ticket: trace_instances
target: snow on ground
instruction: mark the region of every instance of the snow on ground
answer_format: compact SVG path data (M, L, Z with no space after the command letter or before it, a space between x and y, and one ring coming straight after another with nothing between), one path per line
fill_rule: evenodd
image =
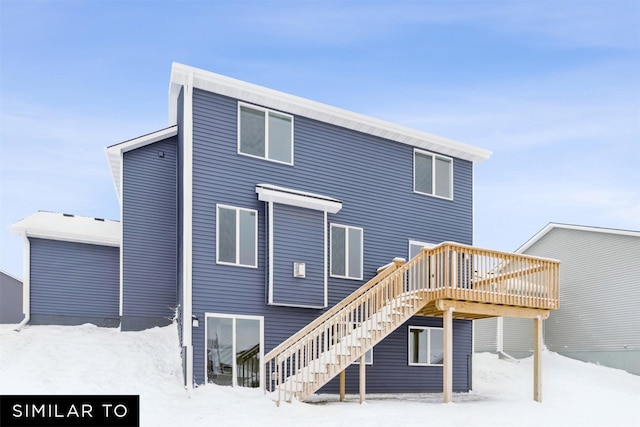
M543 354L543 404L532 401L532 359L525 359L518 363L500 360L494 355L483 353L474 356L473 392L455 394L453 404L442 404L440 394L370 395L364 405L357 404L357 396L349 396L348 402L337 402L336 396L316 396L314 404L296 402L278 407L259 390L206 385L187 392L182 386L176 325L139 332L126 332L86 325L72 327L58 326L28 326L18 333L7 325L0 325L0 394L140 394L141 426L242 426L247 425L284 427L301 425L314 426L461 426L640 426L640 377L622 371L576 361L548 352Z

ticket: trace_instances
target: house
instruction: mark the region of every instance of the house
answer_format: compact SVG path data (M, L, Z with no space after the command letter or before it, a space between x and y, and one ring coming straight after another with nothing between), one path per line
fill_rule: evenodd
M24 316L23 313L23 288L21 280L4 271L0 270L0 324L12 324L21 322Z
M27 287L66 287L75 296L78 288L55 274L81 275L77 270L103 267L104 283L91 292L108 292L109 298L96 298L87 293L68 302L53 300L65 322L81 322L83 317L109 324L116 320L122 330L138 330L178 320L185 385L217 384L261 386L287 400L294 396L302 400L322 387L325 392L365 391L380 392L444 392L446 402L453 392L471 390L472 319L503 314L543 320L556 305L555 262L473 248L473 166L489 158L489 151L180 64L173 65L169 90L169 127L107 148L106 152L121 210L121 223L58 215L51 228L66 230L50 238L58 256L75 258L72 247L92 248L108 261L83 260L66 272L39 271L25 274ZM41 262L35 249L53 230L38 233L26 218L13 228L25 236L25 258L33 271ZM542 294L531 295L519 287L533 272L551 273L538 279ZM97 238L79 239L65 234L75 227L62 221L88 225L84 230ZM519 271L493 276L496 266L521 262ZM42 319L34 297L27 319ZM508 279L512 288L492 288ZM69 309L77 302L86 312ZM117 290L117 311L113 298Z
M640 376L640 295L640 231L634 231L555 223L550 223L515 251L522 254L561 259L560 278L562 285L560 292L562 304L558 310L551 313L544 325L544 343L549 350L576 359L622 369ZM501 352L516 359L532 355L531 324L515 318L493 318L475 321L475 351Z

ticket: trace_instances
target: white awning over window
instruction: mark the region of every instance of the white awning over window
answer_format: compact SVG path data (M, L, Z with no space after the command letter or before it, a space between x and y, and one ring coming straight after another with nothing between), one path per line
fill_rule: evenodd
M342 201L327 196L266 184L256 184L256 192L260 201L272 202L315 210L323 211L334 214L340 211L342 207Z

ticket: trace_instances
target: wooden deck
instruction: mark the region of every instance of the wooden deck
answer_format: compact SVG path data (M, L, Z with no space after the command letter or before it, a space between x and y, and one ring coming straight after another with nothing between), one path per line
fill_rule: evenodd
M559 263L554 260L495 251L447 242L430 249L426 249L408 262L398 259L381 269L374 278L267 354L264 359L265 373L262 383L267 391L277 392L277 401L289 400L293 397L303 400L339 374L344 385L344 370L353 362L363 357L365 352L383 339L414 315L443 317L444 361L443 369L444 401L451 401L452 377L452 318L475 319L502 316L529 318L534 320L534 366L534 399L540 401L540 353L542 346L542 320L559 307L558 294ZM361 362L361 400L364 400L364 376L365 364Z

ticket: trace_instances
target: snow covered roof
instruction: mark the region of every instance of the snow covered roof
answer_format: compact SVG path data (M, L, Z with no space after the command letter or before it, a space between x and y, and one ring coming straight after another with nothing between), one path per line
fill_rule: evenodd
M110 167L114 184L119 201L121 201L122 189L121 190L122 154L124 153L165 139L177 135L177 126L172 126L167 128L107 147L105 151Z
M384 138L447 155L479 163L485 160L491 155L491 151L403 126L331 106L260 86L178 63L173 63L170 83L169 118L171 125L177 124L178 98L182 85L191 85L195 88L227 96L251 103L297 115Z
M565 229L585 231L592 232L613 234L640 237L640 231L615 229L600 227L575 225L569 224L555 223L551 222L516 250L516 253L524 253L529 248L553 229Z
M67 214L42 211L39 211L11 225L9 230L13 233L25 235L31 237L110 246L120 246L121 226L120 222L98 218L84 217Z

